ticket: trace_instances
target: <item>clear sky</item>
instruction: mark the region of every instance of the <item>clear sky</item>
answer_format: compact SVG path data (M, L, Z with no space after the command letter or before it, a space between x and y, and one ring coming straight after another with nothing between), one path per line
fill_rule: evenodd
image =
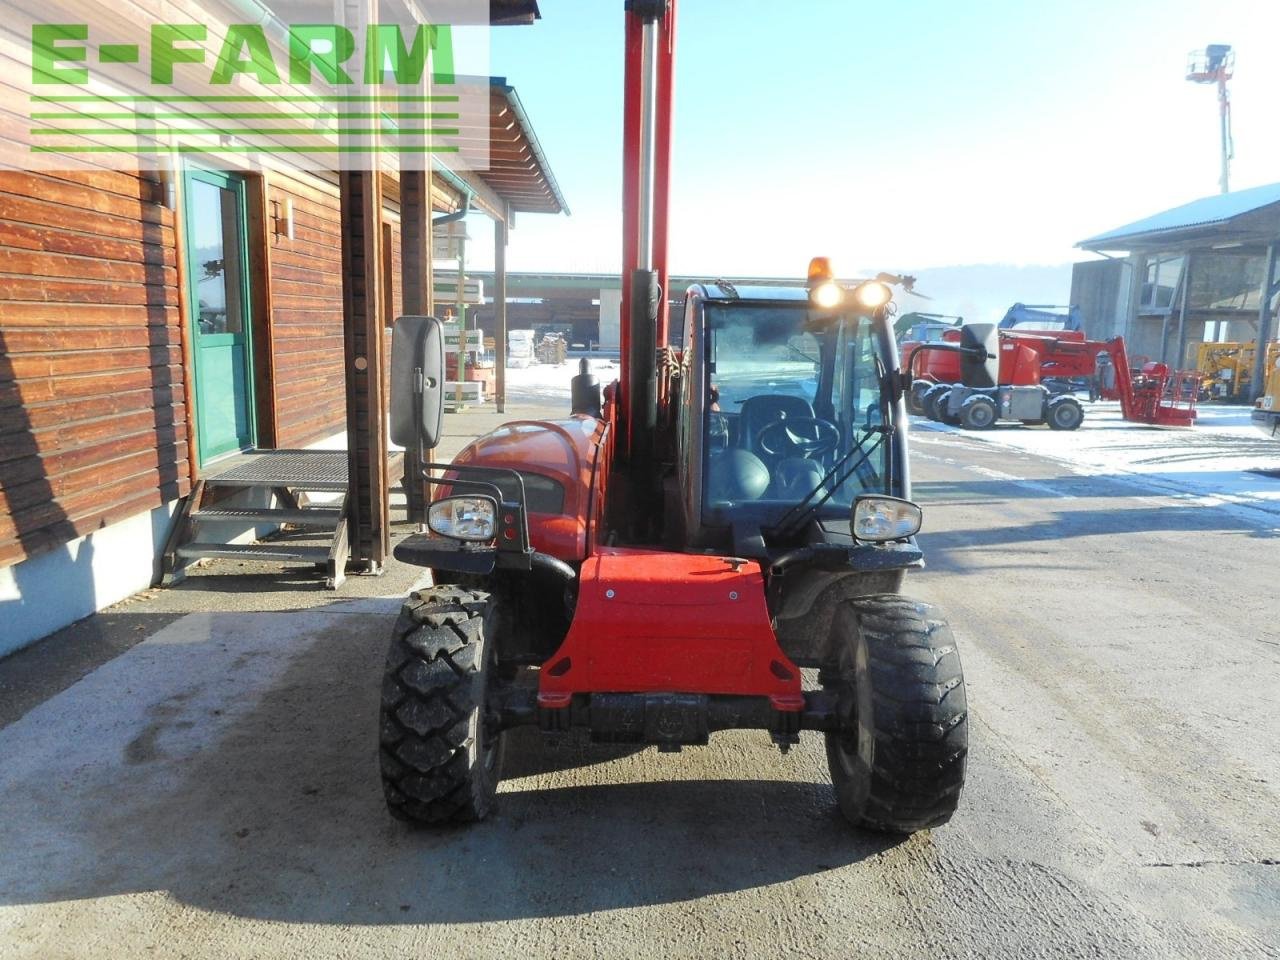
M800 274L812 254L832 255L840 273L978 263L1045 264L1081 259L1076 240L1217 190L1218 142L1216 90L1184 81L1187 51L1211 43L1232 43L1238 58L1232 90L1237 158L1232 167L1232 189L1280 181L1280 3L1273 0L897 0L876 3L857 0L680 0L678 32L671 268L683 274ZM509 269L608 272L619 270L623 0L541 0L542 20L529 27L496 28L491 36L491 72L516 86L570 206L572 217L521 216L511 238ZM473 265L487 266L490 242L479 242Z

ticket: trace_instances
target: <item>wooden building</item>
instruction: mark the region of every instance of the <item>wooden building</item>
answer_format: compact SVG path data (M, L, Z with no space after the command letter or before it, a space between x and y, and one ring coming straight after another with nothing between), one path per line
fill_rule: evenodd
M405 280L419 284L408 312L430 308L430 243L405 235L403 188L423 190L427 179L394 173L323 175L278 166L266 171L217 172L188 165L169 175L105 170L72 173L0 172L0 655L156 582L158 558L177 506L222 459L245 451L324 446L341 449L351 423L381 425L381 412L366 409L369 395L385 399L385 390L355 396L349 376L355 340L350 300L352 212L365 215L364 251L377 250L377 264L365 264L369 307L380 312L363 330L376 332L406 307ZM491 84L490 132L494 158L487 172L435 172L419 206L443 215L468 207L495 220L499 262L514 212L560 213L566 207L518 98L503 80ZM380 210L371 214L358 203L380 197Z

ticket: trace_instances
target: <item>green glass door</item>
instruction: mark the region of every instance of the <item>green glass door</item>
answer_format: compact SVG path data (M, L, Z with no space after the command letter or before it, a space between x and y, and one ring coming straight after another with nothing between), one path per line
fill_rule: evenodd
M230 174L191 170L185 173L185 234L192 334L198 457L201 466L218 457L253 447L255 440L252 388L252 362L248 278L246 193L243 178Z

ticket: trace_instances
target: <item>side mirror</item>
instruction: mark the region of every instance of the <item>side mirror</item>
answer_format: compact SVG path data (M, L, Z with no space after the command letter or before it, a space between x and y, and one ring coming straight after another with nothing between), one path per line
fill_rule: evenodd
M434 448L441 439L444 380L444 351L442 326L434 317L403 316L397 318L393 328L390 384L390 435L393 442L410 450L417 450L420 442L424 449Z
M967 324L961 327L961 378L964 386L982 388L996 387L999 383L999 342L997 325L989 323Z

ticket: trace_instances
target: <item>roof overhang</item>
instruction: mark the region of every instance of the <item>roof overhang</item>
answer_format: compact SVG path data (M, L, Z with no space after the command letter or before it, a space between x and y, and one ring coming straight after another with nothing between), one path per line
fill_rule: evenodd
M1280 183L1199 199L1076 243L1077 248L1096 252L1117 251L1140 253L1170 250L1260 244L1280 241Z
M528 25L541 18L537 0L488 0L487 7L472 0L392 0L391 2L420 9L422 15L417 18L424 22L455 25L489 25L493 26Z
M490 24L495 25L528 25L540 18L537 0L490 0Z
M476 186L476 201L497 219L505 219L508 213L569 213L568 207L529 118L514 88L501 77L458 78L463 84L484 84L489 101L487 129L479 124L461 123L459 139L473 143L478 158L475 169L456 172L459 176Z
M515 89L503 78L495 77L491 79L489 149L489 168L479 175L518 212L568 214L569 209L528 116Z

